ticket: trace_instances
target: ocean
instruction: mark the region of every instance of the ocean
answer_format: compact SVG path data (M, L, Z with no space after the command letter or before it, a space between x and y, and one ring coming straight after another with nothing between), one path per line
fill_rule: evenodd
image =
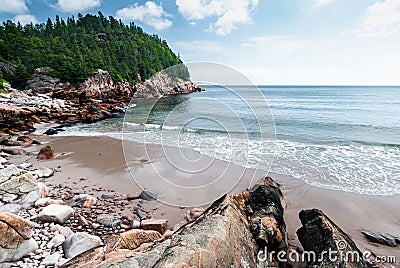
M80 124L68 128L57 136L91 136L104 135L146 143L190 148L203 154L240 165L244 167L255 168L295 177L311 185L324 188L370 195L391 195L400 192L400 87L310 86L261 86L257 88L244 86L225 87L204 84L205 92L163 97L155 103L153 99L134 99L128 108L124 117L110 119L88 125Z

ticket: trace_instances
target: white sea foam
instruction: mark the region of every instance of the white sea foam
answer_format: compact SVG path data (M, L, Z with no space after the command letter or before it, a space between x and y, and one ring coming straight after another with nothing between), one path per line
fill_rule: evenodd
M56 136L108 136L120 139L123 138L142 143L165 144L169 146L179 146L193 149L203 154L250 168L266 169L276 173L290 175L300 179L311 185L324 188L373 195L388 195L400 193L400 148L370 145L350 144L345 145L329 144L310 144L283 140L269 141L251 140L214 133L179 132L179 138L164 133L159 128L170 130L180 129L176 127L169 127L153 124L146 124L146 131L132 132L127 133L106 131L102 125L102 130L93 127L74 126ZM270 169L269 165L271 157L275 159ZM135 127L142 125L131 123L126 123Z

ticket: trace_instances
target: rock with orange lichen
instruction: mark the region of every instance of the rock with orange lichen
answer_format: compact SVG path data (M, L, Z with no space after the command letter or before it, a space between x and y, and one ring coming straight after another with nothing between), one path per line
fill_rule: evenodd
M10 262L17 261L29 253L33 252L38 249L38 245L35 240L31 238L34 225L33 223L13 214L0 212L0 267L2 262Z
M80 194L73 197L71 205L73 207L90 208L97 203L97 198L94 197L87 194Z

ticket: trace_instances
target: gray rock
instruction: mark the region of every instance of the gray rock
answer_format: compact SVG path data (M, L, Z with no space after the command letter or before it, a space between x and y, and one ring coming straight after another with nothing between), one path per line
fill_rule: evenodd
M5 158L1 157L0 158L0 164L4 164L8 162L7 161Z
M52 198L47 197L45 198L39 198L39 199L35 201L34 205L36 206L34 207L39 207L43 206L48 205L51 199Z
M63 244L65 240L66 239L64 235L60 234L56 234L50 241L49 244L51 243L53 244L52 248L55 248Z
M18 204L14 203L9 203L11 204L6 204L2 206L0 206L0 212L7 212L11 213L16 214L20 211L22 210L22 206Z
M74 195L71 206L76 207L80 207L89 208L96 204L97 203L97 199L87 194L80 194L75 196Z
M66 238L67 238L75 233L68 227L64 227L60 230L60 234L64 236Z
M141 225L140 221L136 220L133 220L131 228L134 229L140 229Z
M26 169L32 166L32 164L27 162L24 162L20 164L19 163L18 168L25 169Z
M378 243L384 245L395 247L397 246L396 237L390 234L386 233L377 233L366 231L362 231L361 233L369 240L372 242Z
M63 244L63 248L64 252L66 258L72 258L84 252L93 248L102 245L101 240L99 237L85 233L79 232L68 237Z
M35 202L43 196L43 194L48 192L48 190L47 186L40 182L37 183L38 189L35 190L29 193L23 198L22 203L22 204L24 208L28 208L34 205Z
M158 196L158 195L149 191L145 190L146 191L142 191L139 196L141 199L149 201L154 200L156 200Z
M24 240L9 248L4 248L0 247L0 263L5 262L13 262L18 261L28 254L28 253L32 253L36 251L38 249L38 245L36 241L32 238L28 240Z
M12 164L10 165L9 165L5 168L1 170L0 171L0 183L4 182L6 180L10 177L14 175L16 175L20 174L23 170L16 167L16 166Z
M18 195L7 193L2 196L2 201L5 202L9 203L13 201L18 198Z
M34 190L38 189L37 181L36 181L30 173L23 173L19 175L15 175L8 177L4 177L0 178L0 194L10 193L12 194L16 194L18 195L30 192Z
M97 216L97 222L107 227L113 227L118 226L121 222L120 218L114 216L108 215L102 214L104 215L101 215Z
M50 255L49 255L43 260L41 264L47 266L54 266L58 261L61 257L60 253L55 253Z
M70 218L73 214L75 210L72 208L68 206L64 205L51 204L45 207L44 207L37 217L38 220L50 222L54 222L62 224Z

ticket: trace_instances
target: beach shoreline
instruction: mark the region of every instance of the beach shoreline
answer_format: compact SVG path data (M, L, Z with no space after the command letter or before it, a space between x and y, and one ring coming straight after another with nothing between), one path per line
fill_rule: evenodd
M398 230L400 219L398 212L400 208L399 195L385 196L371 196L354 193L323 189L308 185L304 182L289 176L262 172L256 172L254 176L260 178L267 174L280 184L285 197L287 206L284 215L289 237L289 242L300 247L295 231L302 225L297 214L303 209L317 208L321 210L353 239L362 252L370 251L380 256L394 256L400 261L400 253L397 248L381 245L379 246L369 243L360 232L364 230L399 235ZM114 138L104 136L82 137L59 137L37 136L41 141L50 145L56 150L56 160L41 161L31 158L30 160L36 168L40 167L59 168L62 172L56 172L54 176L46 179L44 183L59 184L66 184L84 193L85 188L99 187L115 193L126 194L138 194L142 190L135 182L126 166L122 146L122 141ZM176 207L164 204L158 201L144 201L144 206L151 211L154 218L163 218L168 220L168 228L184 220L184 214L189 208L184 206ZM146 167L155 162L163 165L161 145L151 145L152 161L148 161L143 153L139 149L137 153L138 161L133 163L134 171L143 176L148 175ZM232 193L241 192L247 183L239 183ZM121 212L127 215L131 213L131 208L127 207ZM80 181L81 176L88 179L84 181ZM23 161L23 158L16 158L16 161ZM104 193L100 191L97 195Z

